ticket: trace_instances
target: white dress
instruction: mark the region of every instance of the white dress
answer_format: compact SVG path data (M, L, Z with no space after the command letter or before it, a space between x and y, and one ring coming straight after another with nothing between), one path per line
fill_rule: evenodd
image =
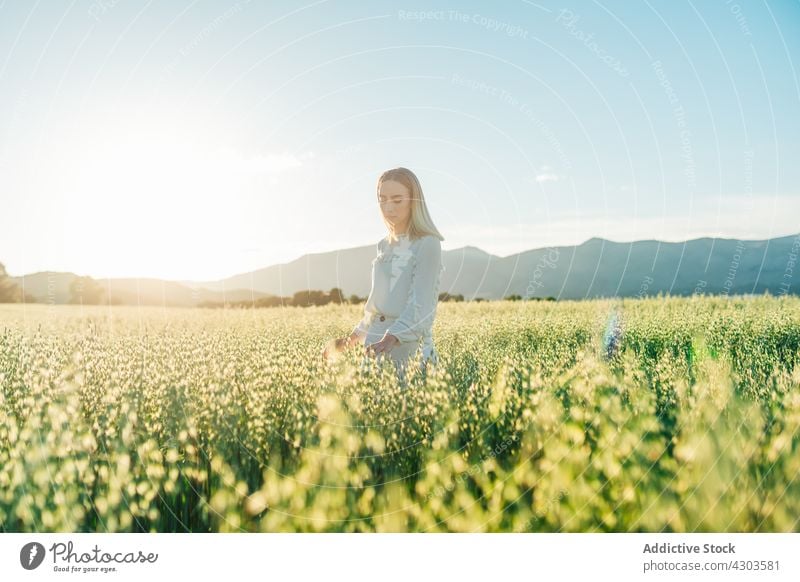
M432 328L437 308L441 276L445 269L441 257L441 240L436 236L428 235L412 240L405 234L401 234L396 243L390 244L386 238L377 243L377 257L372 262L372 283L363 318L352 331L367 346L380 340L387 331L400 341L390 350L389 355L394 362L404 369L409 360L422 347L422 362L436 364L439 358L432 339Z

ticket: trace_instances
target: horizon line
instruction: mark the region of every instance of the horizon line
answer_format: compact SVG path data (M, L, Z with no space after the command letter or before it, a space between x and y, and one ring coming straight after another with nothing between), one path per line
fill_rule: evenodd
M175 279L156 276L138 276L134 275L122 276L98 276L79 274L73 271L63 271L41 270L21 275L7 275L13 279L22 279L45 273L64 274L69 274L81 277L88 277L95 280L133 279L140 280L156 280L181 284L192 283L219 283L229 279L249 274L259 270L289 265L305 257L324 255L333 252L359 249L372 244L367 244L340 249L307 253L285 262L272 264L249 271L236 273L215 279L196 280L192 279ZM800 237L800 231L790 233L769 238L760 238L752 239L723 236L702 236L688 239L674 240L648 239L640 239L619 241L597 236L590 237L577 244L546 245L523 250L503 256L488 253L476 245L466 245L452 249L443 249L442 252L454 252L462 249L471 248L477 249L492 257L500 259L506 259L523 253L552 248L579 247L593 240L598 240L615 244L627 244L651 242L667 244L674 244L687 243L706 239L713 240L726 240L750 242L766 242L778 239L794 237Z

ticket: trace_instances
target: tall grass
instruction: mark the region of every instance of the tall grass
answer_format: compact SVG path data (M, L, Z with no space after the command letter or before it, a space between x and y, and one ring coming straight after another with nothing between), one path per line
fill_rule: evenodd
M441 362L399 386L390 362L366 368L355 350L331 365L318 358L324 340L347 333L361 314L356 306L246 310L203 310L112 307L0 306L0 530L5 531L137 532L310 531L482 531L800 531L800 298L697 298L440 304L434 331Z

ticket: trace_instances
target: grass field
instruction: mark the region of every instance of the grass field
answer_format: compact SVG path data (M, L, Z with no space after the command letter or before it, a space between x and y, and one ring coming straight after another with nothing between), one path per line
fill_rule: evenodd
M415 373L407 390L398 385L390 363L366 368L356 351L329 365L318 357L325 340L348 333L362 313L358 306L245 310L209 310L0 304L0 531L318 531L527 532L550 531L800 531L800 297L711 298L707 297L574 302L441 303L433 333L441 360L425 377Z

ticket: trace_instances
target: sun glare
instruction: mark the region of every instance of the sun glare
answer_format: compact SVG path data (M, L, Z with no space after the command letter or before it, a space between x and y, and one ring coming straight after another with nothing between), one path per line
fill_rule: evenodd
M263 179L274 185L277 174L300 165L300 159L290 155L247 154L228 145L219 132L189 128L181 124L131 122L104 124L66 141L58 154L61 177L57 186L65 213L64 254L75 258L92 275L113 277L126 276L152 276L170 279L209 279L234 273L219 267L235 264L234 254L253 245L253 219L248 197L269 195L263 188Z

